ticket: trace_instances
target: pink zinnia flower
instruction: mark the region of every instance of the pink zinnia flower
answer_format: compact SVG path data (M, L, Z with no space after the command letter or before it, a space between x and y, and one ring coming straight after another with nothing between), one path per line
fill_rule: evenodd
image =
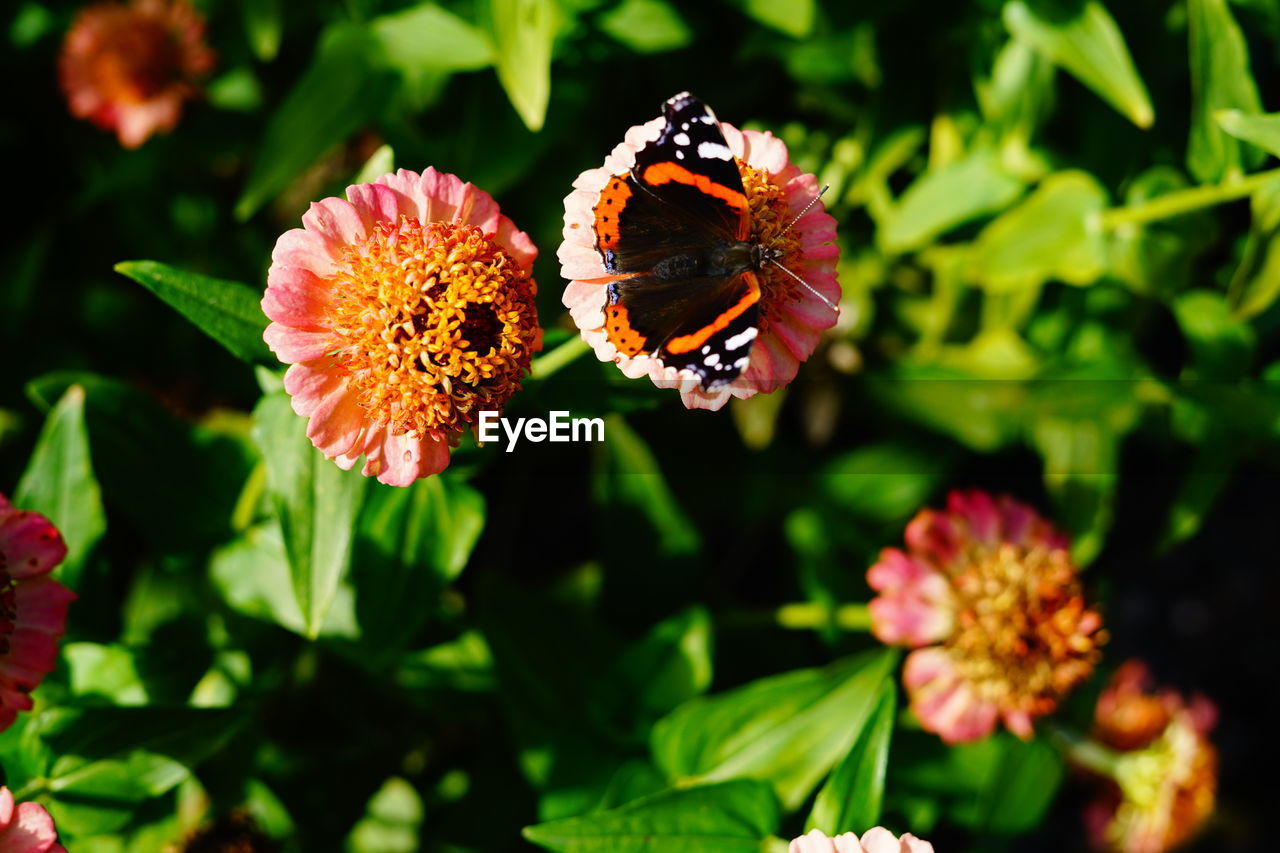
M99 3L81 10L67 34L59 59L59 78L72 114L116 133L122 146L135 149L156 132L173 130L180 117L184 101L197 95L196 79L211 69L215 58L204 42L204 21L196 10L182 0L133 0L127 6L116 2Z
M52 819L47 810L38 803L26 802L15 805L14 797L8 787L0 785L0 850L4 853L66 853L65 847L57 843L57 833Z
M30 693L55 666L59 639L64 633L68 605L76 596L63 585L47 576L66 556L66 547L59 532L46 518L35 512L17 510L0 494L0 732L12 725L19 711L30 710L33 705Z
M1087 606L1066 537L1026 505L1007 497L994 497L982 491L954 491L948 497L946 511L923 510L906 526L907 551L886 548L868 573L868 583L881 594L870 603L873 633L884 642L915 648L907 658L903 675L914 712L924 727L950 742L972 741L992 733L999 719L1020 738L1032 736L1032 719L1056 709L1062 697L1091 674L1106 638L1098 612Z
M573 183L575 190L565 198L564 240L558 252L563 277L570 280L561 299L600 361L614 361L629 378L648 375L660 388L680 387L682 400L688 408L720 409L731 396L741 398L774 391L790 383L817 345L821 330L834 326L841 292L835 275L839 252L834 220L816 200L819 190L817 179L790 162L785 143L768 132L742 131L723 121L719 124L741 174L751 220L750 242L780 249L779 262L806 282L808 288L771 263L756 272L760 287L758 335L750 347L749 363L733 382L708 390L651 354L625 355L609 339L605 326L606 285L612 278L594 241L595 210L602 193L614 176L627 174L636 161L636 152L659 135L666 119L662 116L630 129L601 167L583 172ZM774 241L811 204L790 230Z
M825 835L816 829L791 842L788 853L933 853L934 848L930 842L921 840L908 833L899 837L883 827L875 827L866 831L860 838L851 831L832 838Z
M346 470L364 455L363 473L395 486L444 470L461 431L476 423L482 410L499 410L516 390L542 340L534 302L536 286L530 272L537 249L486 193L452 175L429 168L421 174L404 170L347 189L347 199L330 198L314 203L302 220L304 228L286 231L276 242L262 306L271 321L263 337L281 361L291 364L284 381L296 413L310 419L306 432L315 446Z
M1104 780L1102 794L1086 809L1086 824L1094 847L1119 853L1161 853L1179 846L1196 834L1215 809L1218 753L1207 737L1216 722L1217 710L1208 699L1196 695L1188 702L1174 690L1153 691L1151 675L1143 662L1130 660L1121 666L1100 696L1095 711L1094 739L1118 753Z

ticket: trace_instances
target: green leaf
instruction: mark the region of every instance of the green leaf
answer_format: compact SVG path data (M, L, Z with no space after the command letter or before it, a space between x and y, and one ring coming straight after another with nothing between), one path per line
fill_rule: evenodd
M638 53L655 53L678 49L690 44L694 35L676 9L664 0L625 0L604 14L599 19L599 27L611 37Z
M1053 100L1053 86L1055 71L1053 64L1024 41L1012 39L997 52L989 79L975 80L975 91L986 123L994 126L1000 136L1017 136L1025 143L1048 112Z
M1190 539L1199 531L1206 517L1231 479L1241 458L1248 448L1235 436L1223 430L1214 429L1205 443L1195 450L1188 470L1173 500L1160 545L1163 550Z
M67 665L68 678L72 692L82 703L86 697L97 697L119 706L145 706L149 700L145 686L138 671L133 653L123 646L82 642L65 644L60 652Z
M1274 156L1280 156L1280 113L1252 114L1236 109L1223 109L1214 113L1213 118L1222 130L1236 138L1249 143Z
M1153 124L1154 114L1147 90L1135 67L1121 31L1107 9L1097 0L1013 0L1005 5L1003 16L1006 27L1014 37L1028 44L1049 60L1074 76L1138 126L1145 129Z
M524 829L525 839L547 849L569 853L762 853L767 839L776 828L779 817L777 802L768 786L758 782L739 780L713 785L661 792L607 811L530 826Z
M256 58L263 62L269 62L275 59L281 42L284 24L284 0L242 0L241 5L243 20L247 39Z
M377 666L397 656L422 625L436 614L440 594L462 571L485 525L485 503L482 494L448 474L425 478L406 488L372 488L360 516L352 577L356 598L356 612L368 660Z
M366 481L357 471L343 471L314 448L306 435L307 420L294 413L286 394L265 396L255 409L253 432L267 466L267 479L282 531L294 587L308 637L316 637L349 566L356 520Z
M1246 243L1245 256L1229 284L1228 299L1237 317L1247 319L1260 315L1273 305L1280 294L1280 178L1273 178L1262 185L1252 196L1253 223Z
M73 384L65 393L46 419L31 458L13 496L13 503L20 509L38 512L50 520L61 534L67 547L67 556L55 576L75 589L89 553L107 528L98 482L94 473L85 421L85 389Z
M601 680L596 693L595 704L606 717L606 725L628 738L643 743L653 721L682 703L704 692L709 687L712 676L711 644L712 636L710 616L702 607L694 607L661 622L645 636L630 646L617 658L617 662Z
M342 23L329 26L322 35L314 57L301 78L281 104L274 109L248 180L235 208L236 219L246 220L321 156L375 116L394 91L390 72L379 66L381 46L367 28L356 24Z
M550 96L552 47L560 25L559 9L553 0L487 0L488 28L494 43L498 77L512 104L530 131L536 132L542 129Z
M596 497L602 504L619 503L646 516L658 533L660 550L669 555L693 554L700 548L700 538L697 530L680 507L665 480L655 457L644 441L620 416L610 415L605 418L605 434L608 440L597 446Z
M654 760L675 784L682 785L748 777L771 783L787 811L797 807L857 739L874 711L882 684L889 678L898 655L887 648L845 659L822 669L805 669L761 679L733 690L686 703L654 725L651 743Z
M1006 209L1021 196L1025 185L1001 166L998 154L981 148L939 169L926 172L905 191L878 232L879 243L886 252L906 252L923 247L940 235L962 224Z
M815 828L832 837L844 832L858 833L879 824L884 793L890 743L896 714L897 688L893 680L886 680L881 686L876 707L870 720L848 753L836 768L817 796L806 824L807 829Z
M394 777L387 780L368 802L365 814L352 829L345 846L347 853L413 853L420 849L420 835L424 812L422 798L414 787L402 778Z
M1051 279L1082 286L1093 283L1105 269L1105 247L1098 217L1107 205L1106 192L1091 175L1077 171L1067 171L1052 175L1026 200L988 225L978 238L972 260L971 275L977 283L992 292L1004 292L1036 287Z
M760 23L795 38L805 38L812 33L816 16L816 0L746 0L745 10L748 15Z
M242 283L209 277L186 271L156 261L129 261L116 264L115 270L144 286L237 357L247 362L276 362L262 338L268 322L261 307L261 292Z
M1140 225L1129 225L1109 231L1107 235L1109 273L1121 280L1136 292L1165 299L1187 286L1195 269L1195 258L1216 241L1216 216L1209 211L1201 210ZM1144 171L1129 183L1125 196L1125 206L1134 206L1155 200L1167 194L1187 189L1189 183L1181 171L1171 166L1155 166Z
M1192 96L1190 137L1188 142L1187 163L1190 173L1200 182L1213 182L1245 171L1261 162L1261 151L1244 147L1218 125L1214 114L1224 110L1237 110L1248 114L1261 112L1261 102L1250 70L1247 46L1225 0L1188 0L1187 7Z
M240 537L215 550L209 564L210 577L223 599L232 610L249 617L266 621L303 636L310 636L297 596L279 525L274 519L250 528ZM339 584L318 632L321 637L356 638L360 633L356 622L354 594L348 584Z
M391 146L384 144L377 149L366 161L352 180L352 184L372 183L382 176L394 171L394 152Z
M903 519L919 509L934 489L945 470L944 460L906 444L891 442L859 448L837 457L827 464L822 474L823 491L836 504L856 517L885 522Z
M38 798L50 809L59 831L73 835L117 831L127 824L134 810L144 802L166 793L191 776L192 769L224 745L245 720L239 712L188 708L102 708L74 709L57 708L38 715L26 733L24 748L29 752L30 763L13 766L17 772L6 781L16 788L26 785L42 793Z
M1181 294L1172 305L1174 314L1191 348L1191 375L1198 379L1223 380L1237 380L1248 375L1256 344L1256 334L1251 326L1233 315L1222 295L1213 291L1198 289Z
M477 28L455 14L434 3L421 3L400 11L375 18L370 22L371 34L382 49L386 63L404 73L414 74L426 71L464 71L488 67L494 60L494 47Z
M1064 763L1059 751L1041 740L1024 742L1011 737L1002 737L1002 750L995 771L978 795L975 830L1006 835L1026 832L1038 826L1052 803L1065 772Z

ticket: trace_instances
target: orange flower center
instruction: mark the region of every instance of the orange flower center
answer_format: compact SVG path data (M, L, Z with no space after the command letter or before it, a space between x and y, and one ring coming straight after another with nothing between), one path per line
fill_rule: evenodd
M1092 673L1106 639L1098 613L1087 608L1077 573L1066 550L1038 545L1030 549L1006 543L996 548L974 548L961 568L949 576L956 607L955 629L944 645L952 650L962 675L973 684L979 694L1005 710L1017 710L1036 715L1053 711L1062 696Z
M344 248L330 316L334 336L332 351L341 370L348 374L358 400L376 426L391 425L399 433L452 441L465 424L475 423L481 410L499 409L520 386L538 337L533 280L526 271L477 226L432 222L424 226L417 220L402 216L400 223L380 222L364 242Z
M792 229L779 238L780 234L791 224L792 216L781 186L773 182L768 172L749 165L741 160L737 160L751 217L752 231L749 239L755 243L771 246L779 251L778 262L794 270L801 259L801 239L798 231ZM772 264L767 264L757 274L762 290L760 331L765 332L783 304L801 299L803 287L792 277Z
M180 79L183 59L181 46L163 22L129 9L122 9L110 17L104 29L98 51L91 59L91 79L96 80L106 99L128 103L144 103Z

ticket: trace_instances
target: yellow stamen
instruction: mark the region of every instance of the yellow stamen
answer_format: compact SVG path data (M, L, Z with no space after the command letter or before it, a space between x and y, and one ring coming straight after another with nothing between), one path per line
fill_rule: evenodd
M983 697L1004 709L1038 715L1054 710L1062 696L1091 674L1106 638L1097 613L1086 608L1081 584L1066 550L1039 545L1027 548L1005 543L996 548L976 547L961 561L963 567L949 576L956 607L956 629L944 645L952 649L962 674Z
M331 348L341 370L349 375L359 402L376 426L392 425L395 432L453 442L464 425L476 422L480 410L497 409L519 388L539 332L533 298L536 288L530 274L476 226L434 222L423 225L417 220L402 216L399 223L379 222L365 242L344 249L329 317L335 338Z
M773 182L768 172L737 160L748 202L752 225L750 241L772 247L780 252L778 260L782 265L793 269L799 265L801 258L801 236L794 228L778 238L791 222L792 216L781 186ZM761 309L761 332L766 331L782 305L800 299L804 288L793 278L772 264L768 264L756 273L762 288Z

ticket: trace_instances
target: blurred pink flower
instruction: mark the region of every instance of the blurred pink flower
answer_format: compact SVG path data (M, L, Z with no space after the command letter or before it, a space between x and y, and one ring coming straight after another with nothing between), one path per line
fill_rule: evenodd
M64 632L68 606L76 596L60 583L46 576L66 557L66 547L58 530L43 516L34 512L17 510L0 494L0 732L12 725L19 711L30 710L33 705L30 693L55 666L59 640Z
M57 843L57 833L52 819L45 807L33 802L26 802L15 805L14 797L8 787L0 785L0 853L66 853L65 847Z
M850 832L831 838L815 829L804 836L792 840L788 853L933 853L934 848L931 843L921 840L910 834L905 834L900 837L881 827L876 827L866 831L861 838Z
M198 11L182 0L133 0L127 5L115 2L98 3L80 11L67 34L59 58L59 78L72 114L115 132L124 148L136 148L156 132L173 130L181 115L183 102L197 94L196 79L213 68L214 56L204 42L204 22Z
M980 491L954 491L948 497L946 511L923 510L906 526L907 551L888 547L868 572L868 583L881 594L870 602L873 632L881 641L915 648L905 661L904 678L913 710L925 728L951 743L975 740L990 734L1000 720L1020 738L1032 736L1032 720L1055 709L1063 696L1091 674L1106 637L1099 614L1086 605L1077 571L1070 559L1067 539L1031 508L1007 496L995 497Z
M1175 690L1152 691L1151 675L1143 662L1131 660L1121 666L1100 696L1095 709L1094 739L1119 753L1103 781L1103 792L1086 810L1085 820L1092 844L1099 849L1127 853L1162 853L1189 841L1212 813L1216 801L1217 751L1207 738L1218 717L1213 703L1199 695L1186 702Z
M499 410L519 387L542 340L534 300L536 285L530 273L537 249L486 193L452 175L429 168L421 174L404 170L347 189L347 199L329 198L313 203L300 228L287 231L277 240L262 306L271 321L263 337L288 369L284 381L296 413L309 419L307 433L316 447L346 470L364 455L363 473L395 486L444 470L461 431L477 422L481 410Z
M840 250L836 244L836 223L819 201L780 239L773 241L818 195L817 179L790 162L785 143L768 132L742 131L724 121L719 124L741 174L753 228L749 240L781 249L780 262L824 297L820 298L777 267L767 266L756 273L761 288L759 332L750 349L750 362L734 382L708 391L649 353L626 355L610 340L605 328L606 283L612 279L594 242L595 207L603 190L615 176L629 172L641 147L658 136L666 118L660 117L630 129L600 167L583 172L574 182L575 190L565 198L564 239L558 252L563 277L570 280L561 298L586 341L593 347L599 361L614 361L630 379L648 375L660 388L680 387L682 400L688 408L720 409L730 397L744 398L777 390L794 380L800 364L813 353L822 330L833 326L837 317L831 306L839 302L841 291L835 275Z

